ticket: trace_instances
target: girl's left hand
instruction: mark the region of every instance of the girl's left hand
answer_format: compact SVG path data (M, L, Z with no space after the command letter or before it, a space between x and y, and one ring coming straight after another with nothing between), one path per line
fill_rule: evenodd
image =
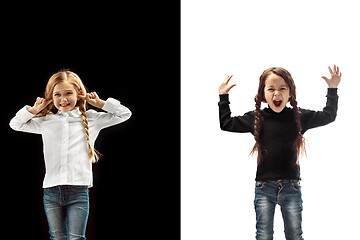
M102 108L104 106L105 102L104 100L100 99L96 92L89 92L91 93L86 93L86 95L79 95L79 97L85 100L91 105L98 108Z
M337 88L341 80L341 76L342 76L341 72L339 72L339 67L334 64L333 71L330 67L330 65L328 68L331 75L331 77L329 80L327 77L323 76L322 77L327 83L330 89L331 88Z

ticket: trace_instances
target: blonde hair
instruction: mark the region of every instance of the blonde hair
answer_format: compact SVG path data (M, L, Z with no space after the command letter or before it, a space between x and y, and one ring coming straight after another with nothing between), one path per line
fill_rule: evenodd
M82 95L86 95L86 89L79 76L73 72L68 70L60 70L60 71L52 75L49 80L46 87L45 92L45 99L47 100L52 99L53 95L53 91L55 87L58 83L65 82L65 81L73 85L78 94ZM86 111L86 100L81 98L77 101L76 105L81 113L81 119L84 127L84 131L87 142L89 158L92 163L98 162L100 155L97 151L92 148L89 139L89 129ZM38 117L45 116L50 113L51 110L54 110L54 106L53 102L47 106L37 115Z

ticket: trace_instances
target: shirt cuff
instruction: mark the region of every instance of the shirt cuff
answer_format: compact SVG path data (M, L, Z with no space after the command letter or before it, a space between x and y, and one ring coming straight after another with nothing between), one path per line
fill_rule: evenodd
M338 88L328 88L328 92L327 95L330 96L337 96L337 94Z
M25 106L19 110L16 114L16 116L21 122L25 123L27 122L35 116L34 114L30 113L27 109L31 108L29 107L31 106L27 105Z
M103 107L102 106L102 110L103 110L107 112L112 113L112 114L116 112L117 108L121 105L119 101L113 98L108 98L105 103Z
M229 94L221 94L220 96L219 94L220 100L220 102L227 101L229 101Z

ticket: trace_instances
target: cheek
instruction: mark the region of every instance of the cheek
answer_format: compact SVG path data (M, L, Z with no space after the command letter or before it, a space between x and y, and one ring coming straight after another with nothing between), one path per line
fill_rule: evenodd
M266 93L264 94L265 102L269 103L267 102L271 101L272 97L271 94Z
M73 96L71 99L71 101L73 104L77 104L78 98L77 100L77 96Z
M53 98L53 103L56 107L57 106L59 105L59 99L57 98Z

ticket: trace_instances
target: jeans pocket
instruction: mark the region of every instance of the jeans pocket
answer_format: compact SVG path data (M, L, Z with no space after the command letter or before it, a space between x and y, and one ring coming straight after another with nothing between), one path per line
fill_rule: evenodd
M80 186L72 185L68 187L70 188L69 189L72 191L82 193L86 193L88 190L88 186Z
M291 180L291 185L294 190L298 192L299 190L300 192L301 188L300 181L296 180L292 181Z
M255 189L258 190L264 189L262 188L265 186L265 182L260 181L256 181L255 185Z

